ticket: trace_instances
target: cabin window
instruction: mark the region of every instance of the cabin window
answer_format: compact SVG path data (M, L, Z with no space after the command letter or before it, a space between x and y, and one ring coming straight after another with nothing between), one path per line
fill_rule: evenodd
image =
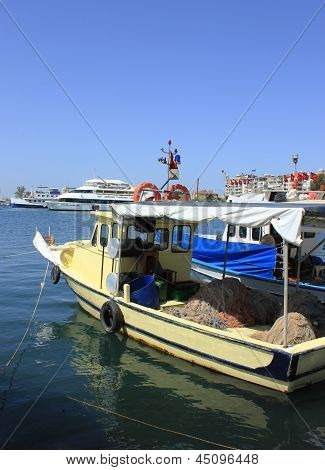
M97 245L97 236L98 232L98 228L97 224L94 232L94 233L92 237L92 241L91 242L92 246L96 247Z
M108 242L108 226L107 224L103 224L101 225L100 238L100 245L106 247Z
M234 237L236 232L236 226L232 225L229 225L228 228L229 237Z
M135 240L136 238L140 238L143 242L147 241L148 237L148 234L149 233L138 230L134 225L129 225L127 231L127 239L131 240Z
M247 236L247 227L244 227L240 226L239 229L239 237L242 238L246 238Z
M163 251L167 249L169 245L169 230L164 228L158 228L155 233L154 240L154 244L156 248L160 251Z
M261 233L261 229L256 227L252 228L252 240L255 241L260 241Z
M172 239L172 252L184 252L188 251L190 247L191 237L191 226L179 225L178 226L174 226L173 230Z
M118 224L116 223L115 222L112 226L112 238L118 238Z
M315 232L304 232L303 237L305 239L315 238Z

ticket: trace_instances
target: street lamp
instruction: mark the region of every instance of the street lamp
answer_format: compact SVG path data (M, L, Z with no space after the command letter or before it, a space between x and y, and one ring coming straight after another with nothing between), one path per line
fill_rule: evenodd
M296 154L292 156L292 160L294 164L294 171L296 174L297 170L297 164L299 159L299 155L297 154Z

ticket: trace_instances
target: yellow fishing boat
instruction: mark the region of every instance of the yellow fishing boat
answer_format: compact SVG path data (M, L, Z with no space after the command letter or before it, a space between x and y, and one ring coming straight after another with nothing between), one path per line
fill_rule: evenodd
M106 209L95 211L96 221L90 240L79 240L60 245L48 245L38 231L35 236L34 245L44 257L53 263L52 281L57 284L62 273L83 309L102 322L104 329L107 333L122 333L155 348L195 364L238 378L280 391L288 392L325 379L325 337L292 346L287 346L287 331L284 327L283 345L275 345L251 338L255 328L237 328L217 329L169 314L170 307L182 307L187 301L188 296L199 287L191 279L191 263L194 232L198 223L218 218L226 223L250 227L272 224L284 240L284 317L287 321L287 300L288 271L286 262L289 243L299 246L302 222L305 226L312 218L305 208L278 204L267 206L263 205L209 204L170 202L115 204ZM173 295L166 294L166 283L172 285ZM167 283L154 281L154 274Z

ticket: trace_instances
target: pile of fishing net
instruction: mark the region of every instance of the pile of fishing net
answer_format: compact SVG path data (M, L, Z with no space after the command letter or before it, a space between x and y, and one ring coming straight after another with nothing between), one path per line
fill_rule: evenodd
M229 328L270 324L274 321L278 314L280 308L280 304L276 297L271 294L247 288L238 280L234 278L227 278L223 280L215 280L200 289L188 302L183 308L174 309L169 312L176 316L208 326L220 328Z
M191 321L208 326L221 329L243 327L252 327L258 325L273 325L268 331L255 331L251 336L252 338L278 345L283 345L283 333L284 323L283 310L277 297L269 293L248 288L235 278L227 278L223 280L215 280L204 286L182 307L173 307L167 310L172 315ZM288 327L287 342L289 346L311 340L324 335L325 331L325 306L321 304L316 297L309 293L301 291L297 291L288 298Z
M288 312L297 312L309 319L314 328L319 329L325 329L325 305L320 303L317 298L317 297L308 292L304 292L303 290L299 290L290 296L289 294L288 305ZM283 315L283 307L282 309L279 315Z
M287 346L291 346L315 339L316 337L312 324L305 316L297 312L290 312L288 315ZM275 322L269 331L260 331L256 332L251 335L252 338L267 342L272 344L283 345L284 332L283 334L284 326L284 317L280 316Z
M307 292L299 291L289 296L288 303L288 313L287 344L291 346L298 344L323 336L325 332L325 306L318 301L317 297ZM283 333L284 327L283 306L279 313L279 317L275 322L269 331L256 332L250 337L274 344L283 345Z

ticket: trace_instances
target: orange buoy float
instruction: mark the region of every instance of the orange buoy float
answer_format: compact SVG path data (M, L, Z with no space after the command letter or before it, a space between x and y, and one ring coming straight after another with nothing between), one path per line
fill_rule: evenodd
M168 200L179 200L180 198L180 194L183 194L184 198L184 201L189 201L190 199L189 190L184 186L180 184L173 184L175 185L171 185L168 189L167 196L166 196Z
M153 196L145 199L145 201L160 201L161 199L161 195L159 191L157 186L149 182L143 182L138 185L135 189L133 196L133 201L135 202L139 202L141 198L143 192L148 190L153 192L154 194Z

